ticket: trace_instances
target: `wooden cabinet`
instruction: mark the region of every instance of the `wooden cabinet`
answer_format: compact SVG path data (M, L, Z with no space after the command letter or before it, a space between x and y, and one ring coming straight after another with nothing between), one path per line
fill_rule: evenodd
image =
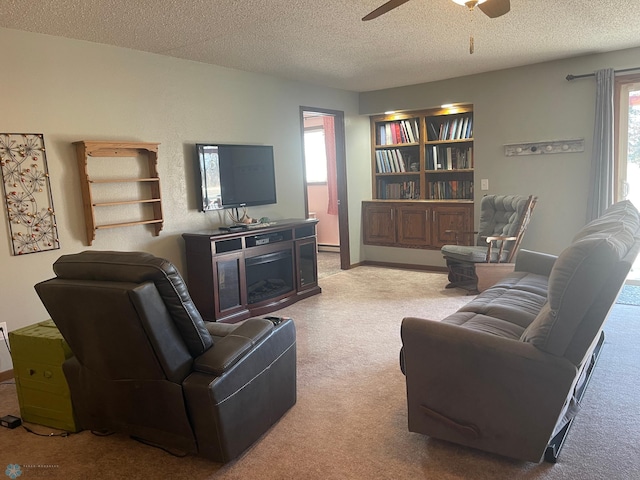
M160 181L157 169L158 143L95 141L74 141L81 183L88 245L92 245L97 230L101 229L141 225L151 225L156 237L163 228L163 218L161 202ZM121 159L125 162L114 162ZM95 162L88 161L96 158ZM110 210L111 214L104 211Z
M455 234L446 231L469 232L473 232L473 204L455 204L443 204L433 209L433 227L432 246L438 248L442 247L443 245L456 243ZM460 244L467 244L474 241L475 235L467 235L466 238L459 238Z
M397 219L397 241L399 245L414 247L429 247L432 243L432 238L431 215L432 209L430 205L417 203L419 204L397 204L395 207Z
M474 167L473 139L473 107L465 104L451 107L371 116L372 154L372 181L373 201L363 203L363 238L365 244L417 248L439 248L443 245L456 242L454 236L445 230L473 230Z
M362 212L364 244L391 245L396 243L395 208L394 203L378 202L363 202Z
M454 235L445 231L450 230L471 231L473 227L473 203L434 201L409 202L404 201L375 200L362 202L363 231L364 244L413 248L439 249L442 245L455 243Z
M281 220L265 228L256 228L233 233L219 230L183 234L186 249L187 271L187 280L191 297L205 320L210 321L236 322L252 316L264 314L284 307L299 300L321 292L318 282L316 226L317 219L303 220Z
M211 284L213 294L206 301L213 301L213 309L215 312L215 318L232 317L236 315L242 315L246 312L247 299L244 274L245 270L244 265L244 255L240 252L231 252L216 257L212 264L213 281ZM193 270L193 265L188 266L189 271ZM205 267L205 272L209 269Z

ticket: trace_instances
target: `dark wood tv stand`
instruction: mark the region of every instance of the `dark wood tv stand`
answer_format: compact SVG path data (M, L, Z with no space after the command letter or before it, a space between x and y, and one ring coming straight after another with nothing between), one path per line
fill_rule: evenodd
M316 219L301 220L290 219L275 221L267 227L232 232L215 230L183 234L186 252L187 281L191 297L205 320L233 323L254 316L266 314L321 292L318 282L317 263Z

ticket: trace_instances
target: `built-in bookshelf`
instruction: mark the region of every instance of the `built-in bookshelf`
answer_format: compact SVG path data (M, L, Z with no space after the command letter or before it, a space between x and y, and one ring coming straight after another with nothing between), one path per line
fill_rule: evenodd
M363 202L363 240L365 244L409 248L439 249L442 245L456 242L454 231L472 231L474 210L474 178L473 109L471 105L458 105L451 107L371 116L372 154L372 200Z
M385 200L473 200L474 176L473 123L473 110L471 105L458 105L453 107L390 114L371 117L372 143L373 198Z

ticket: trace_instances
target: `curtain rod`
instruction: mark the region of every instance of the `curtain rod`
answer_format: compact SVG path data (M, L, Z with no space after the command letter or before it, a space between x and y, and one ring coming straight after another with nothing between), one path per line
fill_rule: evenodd
M566 80L569 81L580 78L590 77L595 76L595 73L591 73L587 74L575 75L570 74L566 76ZM614 73L620 73L632 71L640 70L640 67L633 67L635 68L630 68L618 70L614 70Z

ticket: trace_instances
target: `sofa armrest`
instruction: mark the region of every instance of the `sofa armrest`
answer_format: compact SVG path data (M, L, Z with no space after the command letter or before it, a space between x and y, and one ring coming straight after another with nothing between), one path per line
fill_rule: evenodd
M577 367L565 359L542 352L531 344L440 322L409 317L403 320L401 330L407 390L409 430L423 434L516 458L538 461L542 455L577 378Z
M194 360L194 371L211 374L218 376L222 374L234 365L250 350L262 339L273 331L273 322L264 319L255 318L249 319L215 343L212 347Z
M557 256L549 254L522 249L520 249L516 257L515 266L515 271L520 271L527 272L549 277L554 264L557 259Z

